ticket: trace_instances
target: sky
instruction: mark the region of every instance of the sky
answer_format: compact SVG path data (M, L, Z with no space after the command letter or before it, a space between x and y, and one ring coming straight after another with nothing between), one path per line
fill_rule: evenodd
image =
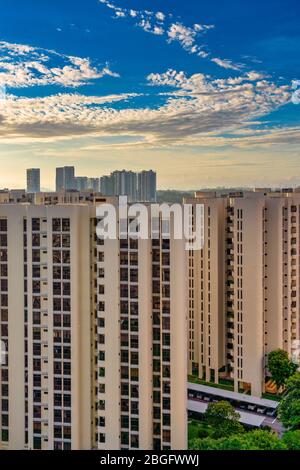
M25 169L32 167L41 167L42 188L54 188L55 166L76 165L76 174L98 177L117 169L139 170L152 168L158 172L158 186L162 189L194 189L219 186L300 186L300 4L297 0L44 0L1 0L0 23L0 187L25 187Z

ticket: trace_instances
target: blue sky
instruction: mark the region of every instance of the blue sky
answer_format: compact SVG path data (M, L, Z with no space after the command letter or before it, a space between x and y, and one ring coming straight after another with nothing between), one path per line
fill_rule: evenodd
M141 169L152 167L158 171L160 188L186 188L239 185L300 185L299 145L300 139L300 119L297 90L300 86L300 49L299 2L295 0L209 0L115 0L42 0L2 0L0 22L0 84L2 91L0 102L0 160L2 167L0 186L24 186L25 167L38 166L42 169L42 183L45 188L52 188L55 165L76 164L77 173L98 176L118 168Z

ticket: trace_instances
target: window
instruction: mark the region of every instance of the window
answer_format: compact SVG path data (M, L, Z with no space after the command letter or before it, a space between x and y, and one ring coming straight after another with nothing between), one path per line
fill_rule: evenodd
M2 429L2 441L7 442L8 442L9 438L9 431L7 430Z
M62 430L61 426L54 426L54 437L60 439L61 439L62 435Z
M139 414L139 402L135 401L132 401L131 404L131 413L137 415Z
M134 265L138 265L138 254L136 253L132 253L131 251L130 256L130 264L134 266Z
M7 232L7 220L5 219L0 219L0 232Z
M104 268L99 268L98 273L98 277L100 278L104 278Z
M66 296L70 296L71 292L71 287L70 283L64 282L63 285L63 295Z
M64 298L63 301L63 311L67 311L67 312L71 310L71 300L67 298Z
M69 314L64 314L63 317L63 327L67 327L67 328L71 326L71 318Z
M7 322L8 320L8 310L6 309L1 309L1 321L3 322Z
M70 264L70 251L68 250L64 250L66 251L62 251L62 262L65 264Z
M8 416L7 414L3 414L2 417L1 421L2 425L2 426L7 427L9 426L9 421Z
M134 448L138 448L139 446L139 436L137 435L132 435L131 438L131 447Z
M0 261L3 262L7 262L7 250L5 249L0 249Z
M3 264L0 266L1 270L0 273L2 277L7 277L8 273L8 269L7 264Z
M128 429L129 427L129 419L128 415L121 415L121 427L124 429Z
M69 232L70 230L70 219L68 219L64 218L63 220L62 218L62 231L65 232Z
M63 279L65 280L69 280L70 278L71 270L70 272L70 267L66 266L68 267L63 267Z
M129 443L129 433L127 432L122 432L121 435L121 444L124 445L128 445Z
M2 247L6 247L7 245L7 235L5 234L0 234L0 246Z
M61 279L61 267L59 266L54 266L53 269L53 278L56 279Z
M170 410L170 398L163 397L163 409L168 410Z
M40 250L33 249L32 252L32 262L35 263L40 263Z
M70 235L66 234L63 234L62 237L62 247L65 248L69 248L70 246Z
M8 292L8 280L6 279L1 279L0 286L1 291L4 292Z
M98 426L103 427L105 427L105 417L101 417L101 416L99 417Z
M103 295L105 293L105 289L104 284L103 286L102 284L98 286L98 290L100 295Z
M56 311L61 311L61 298L54 298L53 301L53 310Z
M41 277L41 270L40 266L34 265L33 264L32 271L32 277Z
M32 245L33 247L37 247L40 246L40 235L38 234L32 234Z
M64 408L65 407L71 407L71 395L68 395L64 394L63 399Z
M61 223L60 219L53 219L52 222L52 231L55 232L60 232L61 230Z
M57 234L53 234L52 239L52 246L57 248L61 246L61 236Z
M53 263L58 264L62 263L61 262L61 251L54 250L53 253Z

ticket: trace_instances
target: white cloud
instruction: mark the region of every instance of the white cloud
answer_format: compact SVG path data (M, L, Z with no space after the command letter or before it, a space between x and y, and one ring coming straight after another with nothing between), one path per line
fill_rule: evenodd
M13 44L6 42L0 42L0 83L8 88L18 88L34 86L51 85L59 85L65 87L77 87L108 75L112 77L119 77L117 73L111 71L107 65L101 68L93 66L90 59L64 55L57 52L29 46Z
M163 28L158 26L154 26L153 31L154 34L158 35L162 35L164 34L164 30Z
M167 15L160 11L155 12L147 10L138 11L117 6L116 4L108 0L99 0L99 2L105 5L114 12L114 18L132 18L136 21L135 25L141 28L146 32L165 37L168 43L176 42L180 44L182 48L191 54L194 54L203 59L208 58L211 54L203 44L199 44L199 36L205 34L216 26L212 24L205 24L195 23L191 26L184 25L181 21L174 21L174 15L170 14ZM209 60L222 68L237 71L241 71L246 65L237 63L225 58L213 57ZM249 56L244 56L244 58L258 63L259 61Z
M131 10L133 9L129 10L129 13L131 17L136 17L138 14L139 13L135 10Z
M202 46L196 43L198 36L205 33L215 25L202 25L197 23L191 26L186 26L180 22L174 22L172 14L167 15L160 11L155 12L147 10L143 10L139 11L120 7L116 5L108 0L98 0L103 4L112 10L113 10L115 18L132 18L136 21L135 25L141 28L146 32L156 35L164 36L168 42L177 42L187 51L192 54L197 54L199 57L204 58L208 56L208 52L204 51Z
M195 41L196 31L191 28L189 28L180 23L175 23L170 26L170 27L167 34L168 34L169 40L170 42L175 40L179 42L183 45L183 47L188 49L193 46Z
M9 48L9 54L12 56L18 56L27 55L30 53L34 54L35 52L35 48L31 46L27 45L10 43L2 41L0 43L0 53L2 50L5 54L6 53L8 48Z
M246 73L246 76L248 80L253 81L261 80L266 78L270 78L266 74L254 71L251 71Z
M234 64L231 60L225 59L216 58L212 58L211 61L223 68L228 69L239 71L243 68L243 65L241 64Z
M237 83L229 79L215 80L200 73L188 76L182 71L169 70L162 74L149 74L148 81L154 86L166 86L174 88L170 93L166 89L165 104L153 109L148 107L140 108L130 106L130 99L136 96L124 94L105 97L88 97L76 94L55 95L44 98L25 98L8 95L0 110L1 129L0 134L5 139L11 139L15 142L19 139L59 139L91 135L98 136L134 136L136 141L142 145L159 146L168 146L188 144L199 145L212 138L222 143L222 133L236 133L255 119L265 116L272 111L288 103L291 97L291 89L286 86L278 86L267 80L250 81L245 74ZM125 102L121 109L113 107L113 102L122 100ZM240 135L236 138L241 140L245 137Z
M163 22L165 19L165 14L161 12L157 12L155 15L158 21L159 21Z

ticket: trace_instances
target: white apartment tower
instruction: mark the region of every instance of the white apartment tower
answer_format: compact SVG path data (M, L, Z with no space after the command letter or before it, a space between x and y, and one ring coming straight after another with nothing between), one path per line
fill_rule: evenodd
M0 204L0 287L1 337L7 353L1 368L1 420L0 449L184 449L186 445L186 394L187 276L187 256L183 241L163 239L147 240L122 239L101 241L96 234L96 203L83 202L70 204Z
M292 356L300 337L299 280L300 192L269 192L265 190L252 191L218 197L213 193L198 193L195 200L204 204L205 210L205 244L202 252L191 252L189 263L190 286L189 291L189 373L209 382L217 382L230 379L236 391L249 391L254 395L260 396L264 391L266 371L266 357L273 349L282 348Z

